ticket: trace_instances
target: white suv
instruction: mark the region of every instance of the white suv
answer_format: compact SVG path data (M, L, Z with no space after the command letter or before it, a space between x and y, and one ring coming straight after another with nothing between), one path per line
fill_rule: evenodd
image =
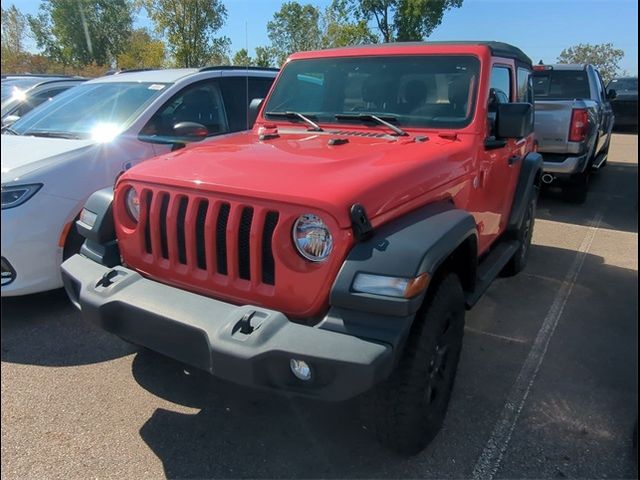
M250 128L249 104L252 99L265 97L276 75L277 70L239 67L209 67L200 69L174 69L125 72L92 80L70 89L30 112L9 127L3 129L1 137L2 200L1 267L1 293L3 297L34 293L62 287L59 264L80 248L80 239L73 226L89 194L113 184L119 174L139 162L184 146L190 142Z

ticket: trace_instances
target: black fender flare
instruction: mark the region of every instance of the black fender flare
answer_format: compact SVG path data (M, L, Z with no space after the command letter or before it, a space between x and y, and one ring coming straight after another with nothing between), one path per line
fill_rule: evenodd
M424 273L433 275L441 264L464 242L473 236L475 246L477 241L477 232L475 220L470 213L456 208L451 202L444 201L422 207L377 228L371 237L355 245L349 253L335 280L330 293L330 304L332 308L346 309L399 317L413 316L423 303L424 293L408 299L376 295L352 291L352 285L358 273L364 273L407 278L414 278ZM475 276L475 261L472 270Z
M92 225L88 225L80 220L76 221L76 227L79 234L85 238L85 240L79 253L97 262L110 267L120 264L120 254L116 238L114 221L112 211L112 205L114 197L114 192L113 187L107 187L93 193L87 200L83 208L96 216Z
M532 194L536 194L536 188L539 187L539 180L542 172L543 162L542 155L536 152L530 152L524 157L519 176L515 192L508 224L507 231L514 232L520 228L523 219Z

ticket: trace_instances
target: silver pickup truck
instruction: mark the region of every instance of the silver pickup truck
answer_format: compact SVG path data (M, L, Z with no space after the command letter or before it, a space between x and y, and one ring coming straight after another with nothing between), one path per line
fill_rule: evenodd
M544 173L542 179L545 184L561 187L566 199L578 203L583 203L586 199L590 174L606 164L614 118L611 106L603 82L597 69L590 65L557 64L559 65L534 65L533 80L535 103L535 130L538 148L544 159Z

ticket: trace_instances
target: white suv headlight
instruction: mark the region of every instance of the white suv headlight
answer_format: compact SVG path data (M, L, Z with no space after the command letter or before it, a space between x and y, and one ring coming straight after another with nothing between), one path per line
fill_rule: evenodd
M28 184L30 185L2 186L1 189L1 209L6 209L16 207L24 203L34 195L42 186L42 184Z
M293 241L299 253L306 259L313 262L317 262L324 261L331 253L333 246L333 238L326 224L316 215L307 213L300 216L296 221L293 228Z

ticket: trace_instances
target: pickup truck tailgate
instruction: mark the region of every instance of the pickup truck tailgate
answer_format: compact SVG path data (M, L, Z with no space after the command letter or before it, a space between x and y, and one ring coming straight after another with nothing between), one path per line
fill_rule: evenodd
M568 138L572 112L575 102L574 100L550 100L544 101L535 100L535 133L538 144L538 150L541 152L556 153L568 153Z

